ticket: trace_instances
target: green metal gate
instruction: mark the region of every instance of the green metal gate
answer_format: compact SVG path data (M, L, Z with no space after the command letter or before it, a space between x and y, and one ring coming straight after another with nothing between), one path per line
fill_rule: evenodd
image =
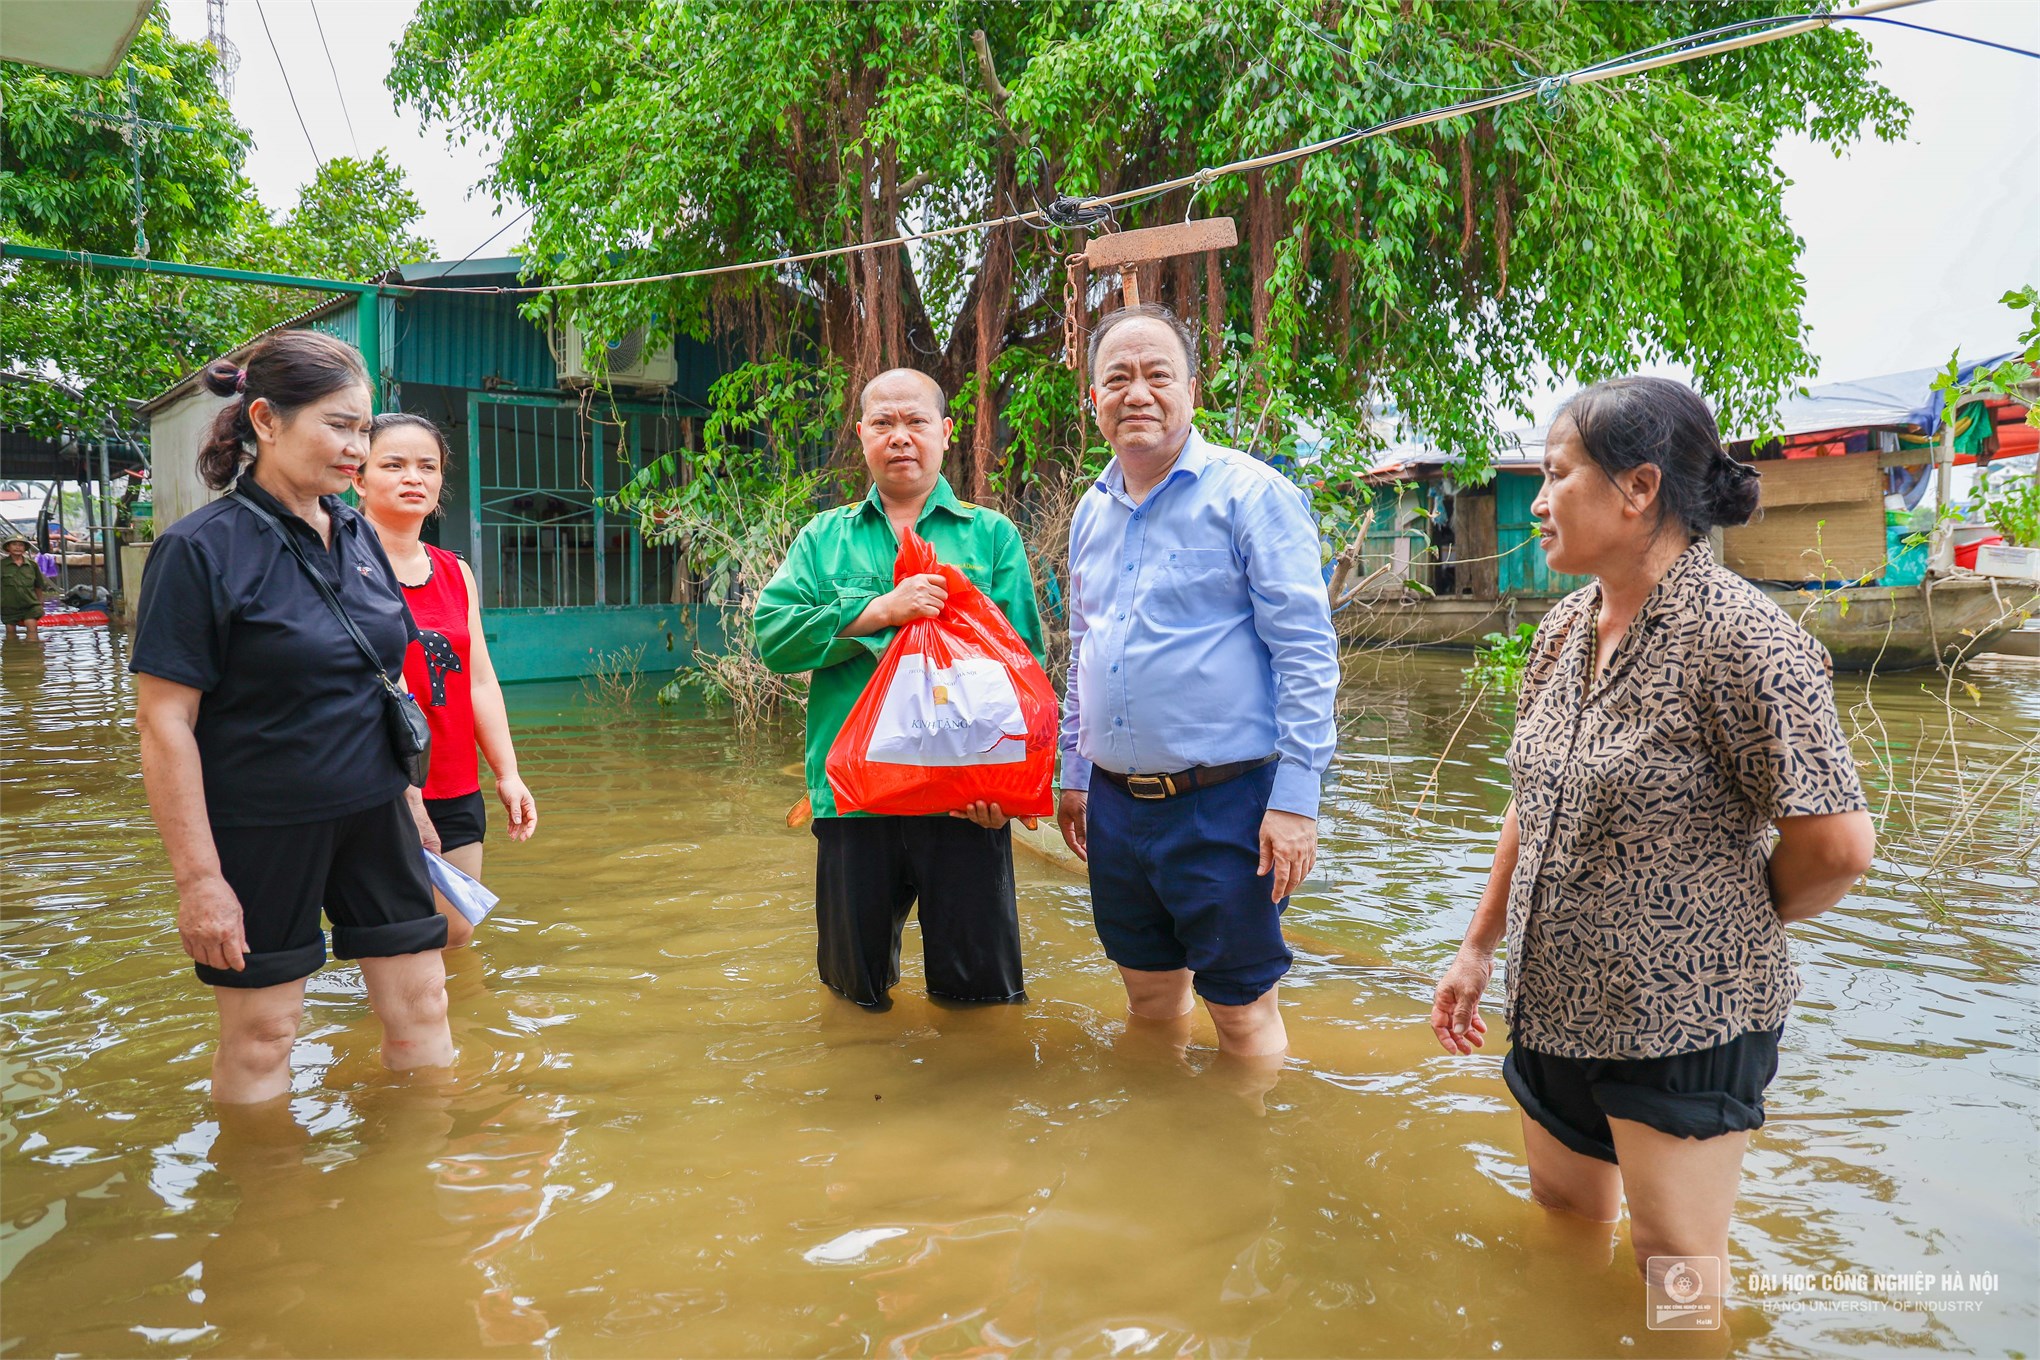
M1499 562L1499 591L1502 596L1550 596L1567 594L1589 583L1587 577L1551 572L1541 546L1536 542L1538 526L1531 509L1541 485L1541 476L1502 472L1495 477Z
M469 392L467 403L470 559L486 609L558 608L672 603L678 562L674 549L644 546L634 518L607 510L602 501L651 458L685 445L687 413L669 407L605 403L593 413L577 401L534 395Z
M1426 551L1429 545L1427 522L1416 510L1424 493L1416 488L1382 487L1369 507L1359 566L1362 576L1384 567L1390 568L1379 588L1384 591L1399 588L1401 581L1412 580L1427 585L1433 568Z

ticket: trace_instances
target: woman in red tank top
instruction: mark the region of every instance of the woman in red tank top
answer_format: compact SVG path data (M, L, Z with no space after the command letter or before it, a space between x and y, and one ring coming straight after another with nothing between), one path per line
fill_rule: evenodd
M397 575L422 638L406 654L405 682L425 711L432 734L431 763L422 797L441 838L444 858L474 878L481 878L486 804L479 786L478 749L495 774L496 795L505 808L512 841L528 840L538 822L535 800L519 776L501 688L487 653L474 574L457 555L420 541L421 526L438 511L449 449L438 427L422 416L394 412L374 418L370 455L355 480L362 511L375 529ZM466 944L473 926L441 897L439 910L448 918L448 947Z

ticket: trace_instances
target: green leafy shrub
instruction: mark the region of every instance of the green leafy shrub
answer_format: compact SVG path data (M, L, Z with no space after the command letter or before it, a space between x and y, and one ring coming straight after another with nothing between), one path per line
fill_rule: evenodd
M1518 625L1513 633L1490 632L1475 649L1473 663L1464 670L1469 683L1503 692L1515 692L1531 653L1531 645L1536 632L1536 623L1525 622Z

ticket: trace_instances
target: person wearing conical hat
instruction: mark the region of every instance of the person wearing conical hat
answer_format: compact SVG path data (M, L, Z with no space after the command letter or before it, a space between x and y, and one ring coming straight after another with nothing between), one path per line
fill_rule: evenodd
M27 538L12 534L5 541L5 559L0 561L0 620L4 620L7 636L12 638L18 626L25 629L26 641L39 641L39 621L43 616L42 598L47 589L47 581L37 564L29 555L32 545Z

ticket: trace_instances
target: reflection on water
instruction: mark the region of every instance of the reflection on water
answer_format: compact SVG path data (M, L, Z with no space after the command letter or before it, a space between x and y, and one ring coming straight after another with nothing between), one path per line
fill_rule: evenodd
M795 733L744 745L712 716L595 712L570 689L512 690L523 767L547 814L532 844L491 843L491 878L506 900L450 977L460 1068L441 1081L384 1074L356 969L333 966L312 981L289 1111L218 1113L204 1098L212 1009L176 944L173 896L143 802L118 635L80 628L5 650L0 771L5 886L0 1231L6 1353L333 1355L1255 1354L1279 1356L1687 1353L1647 1330L1626 1244L1530 1205L1517 1122L1491 1053L1457 1062L1438 1053L1422 1023L1433 975L1453 950L1478 892L1502 804L1506 705L1467 707L1452 658L1351 658L1321 868L1290 914L1299 963L1285 990L1295 1054L1272 1091L1216 1060L1201 1017L1188 1048L1123 1027L1117 982L1092 939L1082 884L1033 856L1019 862L1031 1002L1018 1008L943 1010L922 994L914 933L898 1006L876 1017L834 1001L812 978L811 838L786 828ZM1925 1312L1891 1289L1744 1297L1713 1354L1792 1355L2030 1351L2035 1331L2035 855L2040 668L1978 669L1950 711L1919 677L1844 682L1887 841L1871 883L1834 914L1793 930L1808 990L1788 1030L1771 1123L1752 1141L1734 1271L1995 1273L1973 1311Z

